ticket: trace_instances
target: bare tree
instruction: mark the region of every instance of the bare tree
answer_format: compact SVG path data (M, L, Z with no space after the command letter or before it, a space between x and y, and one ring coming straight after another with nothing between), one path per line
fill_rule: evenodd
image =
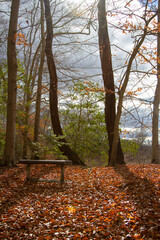
M46 26L47 30L46 45L46 52L48 68L50 76L50 91L49 95L50 107L50 112L51 116L52 126L54 133L57 137L62 137L58 140L63 144L60 146L60 150L75 164L80 164L84 165L84 162L80 160L76 153L72 151L70 147L66 144L66 141L64 137L63 139L63 134L60 122L58 108L58 92L57 94L58 86L58 79L56 71L56 68L52 51L53 30L52 19L50 8L49 0L44 0L45 8Z
M26 44L23 45L24 63L25 67L24 82L24 108L25 110L23 122L24 126L23 135L23 158L27 158L28 154L28 134L30 126L29 120L30 116L30 112L33 96L33 90L35 86L37 73L38 73L38 69L37 67L39 63L39 55L41 44L41 40L37 45L37 39L39 27L40 26L38 22L39 21L38 14L39 6L39 2L38 2L34 0L30 7L32 7L29 13L30 13L30 20L31 24L29 28L29 30L26 35L27 40L27 44L25 45ZM33 49L36 47L36 50Z
M120 85L118 89L118 101L116 115L114 120L113 115L110 119L111 109L110 111L110 115L108 112L108 118L111 126L111 122L114 122L114 131L112 132L113 136L113 140L111 152L110 157L110 165L113 166L118 163L117 160L119 155L118 151L119 139L119 125L121 117L123 104L124 95L129 81L132 66L141 47L145 39L145 38L149 32L148 31L149 24L155 17L157 13L153 14L155 13L148 11L148 7L149 1L146 1L143 6L144 7L144 11L143 15L139 16L142 23L142 19L144 22L144 26L141 25L139 28L141 32L139 36L139 33L135 35L135 38L133 51L128 53L128 57L126 59L125 66L122 66L122 74L119 79ZM104 77L104 71L108 72L108 76L110 73L110 85L113 80L112 71L111 55L109 47L107 49L107 45L106 42L102 41L100 47L101 61L102 63L102 59L105 59L104 54L104 49L105 49L108 56L108 60L104 60L109 64L104 65L101 64L103 68L103 79ZM113 83L111 89L111 84L109 88L105 86L105 92L107 88L107 91L108 95L112 95L115 91L113 87ZM126 20L126 24L124 24L123 32L126 33L125 30L130 32L132 30L126 28L132 25L131 24L128 26ZM101 4L103 4L103 8L105 7L105 1L103 0L104 1L99 1L98 9L102 6ZM103 24L100 25L106 29L107 27L107 23ZM104 16L104 18L103 22L105 22L105 16L106 12L104 12L103 16ZM116 29L121 29L118 23L118 27L116 24ZM134 14L132 10L132 8L130 11L132 16ZM133 25L133 32L136 32L136 30ZM125 8L129 9L129 6L126 5ZM106 31L106 38L108 37L108 33ZM118 11L116 14L123 14ZM103 17L99 14L99 19ZM113 105L115 103L112 96ZM109 43L109 39L108 42L108 46L110 46ZM127 13L123 13L125 17L125 15ZM102 36L101 39L103 39ZM137 14L136 17L138 16Z
M35 120L34 131L34 141L35 143L38 142L39 128L40 123L40 119L41 101L41 96L42 82L43 68L45 57L45 41L44 24L44 13L43 0L40 1L41 5L41 39L42 43L41 52L41 56L39 69L38 76L38 85L37 90L36 107ZM34 154L34 158L38 158L38 155L36 154ZM37 153L37 150L36 151Z
M30 117L34 110L35 96L36 98L36 110L34 128L34 142L37 142L39 132L38 128L40 116L40 105L41 91L43 88L42 95L45 88L44 99L49 92L48 85L49 85L47 77L44 81L44 84L41 83L42 79L42 75L43 69L42 65L44 60L44 43L41 41L45 41L44 36L46 36L45 28L43 39L41 35L40 43L37 43L37 39L39 38L40 28L41 25L39 19L39 7L36 0L31 4L31 9L28 14L30 14L28 18L31 23L25 28L29 28L29 31L25 30L27 32L26 36L28 44L27 46L24 46L24 62L26 71L25 72L25 83L24 100L24 104L25 112L23 122L24 125L23 130L23 158L26 158L29 154L29 150L28 146L30 147L29 143L31 139L28 138L31 127L32 122L30 121ZM65 60L65 54L71 50L70 41L68 42L65 41L61 42L64 38L70 40L71 36L78 34L89 35L89 30L82 29L79 31L73 31L73 24L75 24L77 18L81 18L75 14L83 14L78 11L78 7L71 9L67 8L63 1L49 1L52 5L52 13L55 17L55 21L53 25L55 32L54 30L55 43L53 47L55 48L55 62L57 62L59 66L58 68L59 75L66 78L71 77L75 69L71 69L67 66L63 67ZM36 81L38 81L37 86L37 93L34 92L35 88ZM63 80L63 85L68 82ZM83 25L86 24L86 20L84 20ZM44 103L47 104L48 106L48 100ZM61 60L63 57L63 65ZM65 64L68 65L68 62ZM33 145L36 147L36 144Z
M98 4L98 12L99 32L99 43L101 62L105 92L105 118L108 136L109 144L109 160L108 164L110 164L110 160L114 135L113 134L114 130L115 118L116 117L115 108L116 101L115 100L115 95L114 78L112 66L112 60L110 44L109 38L107 21L106 16L105 0L100 0ZM124 164L124 158L123 153L121 148L120 139L118 141L117 157L116 162L120 164Z
M128 62L125 73L124 74L122 77L123 82L120 90L119 91L119 96L117 110L114 127L114 133L113 131L114 136L112 150L111 155L111 159L110 163L113 167L116 163L117 155L117 149L119 138L119 124L122 112L123 99L125 91L129 81L131 70L132 65L135 58L146 37L148 33L147 27L148 28L150 22L154 19L157 14L157 11L156 13L151 15L151 17L147 15L148 11L147 12L148 5L148 1L146 1L145 6L144 16L142 17L141 17L144 21L144 26L142 29L143 32L142 33L137 39L134 47L132 52L129 57Z
M8 41L7 55L8 71L8 97L7 114L7 118L6 137L4 155L4 164L10 167L15 165L16 164L15 157L15 128L16 108L16 95L17 89L16 85L17 71L16 47L16 38L17 38L16 34L17 30L18 14L19 10L20 0L15 1L13 0L12 2L10 20L9 24Z
M158 145L159 147L158 140L158 135L159 117L159 112L160 94L160 27L159 29L160 21L160 0L158 0L158 14L157 16L158 20L157 44L157 82L154 99L153 106L153 111L152 128L152 157L151 162L154 163L159 163L159 158Z

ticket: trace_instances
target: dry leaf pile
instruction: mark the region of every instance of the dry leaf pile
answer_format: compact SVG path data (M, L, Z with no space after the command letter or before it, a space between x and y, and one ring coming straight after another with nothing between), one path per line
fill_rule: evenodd
M6 240L11 239L20 239L43 240L48 239L57 240L84 239L82 240L117 239L121 240L128 239L133 239L156 240L160 239L160 165L137 165L119 166L116 168L109 167L105 168L83 168L75 166L66 167L65 172L65 183L62 188L58 183L30 182L26 182L26 178L25 167L21 165L17 168L8 169L4 168L0 168L0 210L1 214L0 219L0 239ZM60 168L49 165L33 165L32 170L33 177L41 177L47 179L60 178Z

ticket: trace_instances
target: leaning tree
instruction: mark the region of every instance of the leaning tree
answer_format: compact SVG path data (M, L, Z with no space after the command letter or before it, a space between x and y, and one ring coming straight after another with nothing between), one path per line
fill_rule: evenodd
M59 147L63 154L67 156L69 160L72 160L73 164L79 164L84 165L84 163L72 149L68 146L64 137L60 122L59 116L58 105L58 80L54 58L52 50L53 30L52 18L50 10L50 7L49 0L44 0L45 7L46 27L47 31L46 44L46 52L48 68L50 76L50 90L49 94L50 110L52 126L54 133L58 138L60 143L61 143L60 147Z

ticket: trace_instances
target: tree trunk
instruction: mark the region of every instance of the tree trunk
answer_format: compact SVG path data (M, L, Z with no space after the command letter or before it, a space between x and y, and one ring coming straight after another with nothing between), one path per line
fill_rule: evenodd
M160 32L159 28L160 20L160 12L158 12L158 25L157 42L157 84L155 92L154 100L153 105L153 111L152 128L152 157L151 162L156 164L159 163L159 157L158 148L159 150L158 144L159 146L158 142L159 138L158 140L159 121L159 112L160 94L160 61L159 63L160 57ZM160 0L158 0L158 10L160 10Z
M50 92L49 96L50 106L51 120L54 133L57 136L63 136L62 128L61 127L59 118L58 105L58 98L57 89L58 81L54 59L54 57L52 51L53 30L52 19L50 9L49 0L44 0L45 8L46 24L47 28L46 47L46 51L47 61L50 77ZM68 145L66 145L66 140L62 137L59 141L63 144L60 148L61 151L67 156L69 160L72 160L73 164L78 164L85 165L83 161L80 160L76 153L72 151Z
M110 160L112 148L114 133L113 135L114 130L115 116L116 118L115 109L116 102L115 99L115 95L114 78L112 66L112 62L110 44L108 32L108 28L106 16L105 4L105 0L100 0L98 4L98 11L99 31L99 45L101 61L101 65L103 77L105 92L105 118L107 131L108 135L109 145L109 163L108 163L110 166ZM117 154L116 162L119 164L124 164L124 157L121 146L120 139L119 137L118 139Z
M33 89L35 85L35 81L37 73L36 66L38 66L39 62L39 58L38 54L40 50L40 44L39 44L36 50L32 59L31 58L32 54L32 50L30 47L28 54L29 54L29 58L27 62L26 71L25 87L24 96L24 107L25 111L24 122L23 141L23 157L24 159L27 158L28 154L28 134L30 126L29 127L30 110L32 99L32 97ZM29 72L29 67L31 63L31 67Z
M41 56L39 69L38 76L38 85L37 90L36 107L35 119L34 132L34 143L38 142L39 129L40 125L40 118L41 100L41 96L42 80L43 68L45 56L45 42L44 25L44 13L43 0L39 1L41 2L41 39L42 43ZM34 148L34 151L36 151L36 153L33 153L33 158L37 159L39 158L38 153L37 155L38 150L35 146Z
M27 85L27 97L25 105L25 111L24 124L23 139L23 154L22 152L23 159L27 159L28 153L28 137L29 121L29 116L30 106L29 101L30 99L28 91L29 91L29 85L27 82L28 87Z
M10 167L15 165L16 164L15 155L15 128L16 108L16 96L17 88L16 83L17 73L17 69L16 48L16 36L17 28L18 16L20 0L16 0L18 1L12 1L11 12L9 27L8 40L7 54L8 72L8 95L7 116L6 137L5 143L4 158L4 165L6 165Z
M115 166L116 165L117 153L118 155L117 150L119 135L119 124L121 116L122 111L123 99L126 88L129 81L130 74L131 70L132 64L140 48L144 41L147 34L147 28L149 24L156 15L156 12L150 19L146 20L145 21L145 25L144 27L142 36L140 36L130 56L125 74L123 83L120 91L119 92L119 99L117 108L117 112L115 120L114 131L114 136L111 155L111 160L110 164L113 166ZM146 5L148 3L147 1Z

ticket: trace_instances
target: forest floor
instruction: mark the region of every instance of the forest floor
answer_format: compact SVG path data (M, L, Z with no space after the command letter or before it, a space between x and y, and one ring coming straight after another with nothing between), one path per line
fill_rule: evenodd
M160 239L160 165L150 165L152 164L142 165L133 165L119 166L117 168L107 167L84 168L76 166L65 167L65 184L61 187L59 183L30 182L26 182L26 176L25 167L21 165L16 168L0 168L0 239L6 240L17 239L46 240L44 239L61 240L80 239L84 240L117 239L121 240L128 239L133 239L156 240ZM48 165L33 165L32 171L33 177L41 177L47 179L60 178L60 171L59 167Z

